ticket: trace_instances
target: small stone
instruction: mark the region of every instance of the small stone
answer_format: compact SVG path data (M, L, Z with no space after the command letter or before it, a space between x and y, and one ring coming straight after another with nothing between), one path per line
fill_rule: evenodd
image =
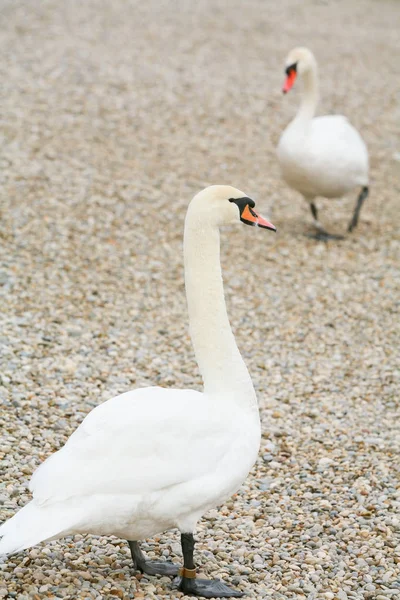
M120 597L118 598L123 598L124 596L124 594L122 590L116 589L115 588L110 590L109 591L108 593L113 596Z
M273 469L278 469L282 466L281 465L279 462L272 460L272 461L268 463L270 464L268 466Z
M332 465L334 461L330 458L328 457L324 457L319 460L319 463L318 463L321 468L326 468ZM330 593L329 591L328 593Z

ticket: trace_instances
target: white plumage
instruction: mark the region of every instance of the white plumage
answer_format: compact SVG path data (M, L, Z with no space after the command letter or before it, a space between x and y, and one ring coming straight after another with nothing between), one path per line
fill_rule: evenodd
M185 275L191 336L204 382L204 392L150 387L124 393L100 405L90 412L62 449L48 458L34 473L30 484L33 500L0 528L0 554L13 553L43 541L75 533L114 535L136 541L175 527L184 533L193 531L199 518L209 509L218 505L239 488L256 459L260 440L260 426L256 397L250 377L235 342L226 313L219 256L219 225L240 221L242 208L253 202L236 189L225 186L213 186L196 195L189 207L185 225ZM185 592L219 596L240 595L218 582L199 582L197 591L192 579L188 582ZM263 227L273 228L253 211L246 218ZM234 201L245 198L240 206Z
M241 408L237 409L228 401L218 402L194 390L173 390L151 387L125 393L106 402L90 412L62 449L48 458L34 473L30 485L34 500L19 512L0 529L0 534L5 536L0 543L0 552L5 553L21 550L47 539L70 533L87 533L118 536L131 540L139 540L174 527L190 532L202 514L222 501L240 486L256 457L258 448L256 423Z
M302 76L304 83L303 97L298 113L282 134L277 149L277 154L283 178L288 185L302 194L306 200L310 203L316 227L327 236L317 218L317 211L314 202L315 197L320 196L328 198L340 197L358 186L363 188L349 230L353 229L357 224L361 205L368 193L368 154L366 145L357 131L344 116L335 115L314 117L318 101L317 65L313 54L305 48L296 48L290 52L286 61L287 78L284 89L285 92L290 90L298 74Z

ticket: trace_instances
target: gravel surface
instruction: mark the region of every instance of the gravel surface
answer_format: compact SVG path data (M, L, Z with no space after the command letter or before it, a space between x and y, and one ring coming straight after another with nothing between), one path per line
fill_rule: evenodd
M395 0L269 1L210 0L161 2L46 0L35 2L2 0L0 42L1 99L0 320L2 458L1 521L29 500L26 483L38 463L63 444L90 409L111 396L134 387L153 384L199 388L201 384L189 340L183 282L182 235L186 205L195 192L211 183L229 183L247 192L278 228L278 234L242 227L223 231L222 254L228 308L237 339L258 391L264 436L258 462L240 492L220 509L209 512L199 525L197 561L205 575L224 578L253 598L362 599L390 600L400 596L400 479L399 338L400 182L399 39L400 3ZM357 231L342 242L319 243L307 237L311 221L307 205L281 182L274 150L281 132L296 110L300 85L288 97L281 97L284 57L297 44L308 44L319 59L323 113L345 113L366 139L371 155L371 190ZM134 576L127 544L118 538L79 537L45 544L14 556L1 564L0 597L27 599L180 598L168 578ZM320 201L322 222L332 231L345 232L358 191L339 201ZM177 532L169 532L143 544L149 555L181 559Z

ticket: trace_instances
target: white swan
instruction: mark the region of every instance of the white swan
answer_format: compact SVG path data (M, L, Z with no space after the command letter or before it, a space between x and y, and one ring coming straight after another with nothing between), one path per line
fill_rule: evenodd
M302 101L296 116L283 133L278 144L277 154L283 178L289 186L300 192L309 203L316 228L320 231L320 238L339 237L327 234L318 219L315 197L320 196L328 198L340 197L358 186L362 186L348 230L352 231L357 225L361 207L368 194L368 154L366 146L356 129L351 125L345 117L337 115L318 117L314 117L319 98L318 93L317 64L314 55L306 48L296 48L289 53L286 62L286 79L283 89L284 94L290 90L298 75L302 77L304 84Z
M128 539L136 568L150 574L178 574L178 567L172 563L147 561L136 541L176 527L180 530L183 555L183 566L179 586L185 593L207 597L239 597L243 595L219 581L195 578L193 532L197 522L207 510L220 504L239 488L256 459L260 441L260 425L256 396L248 371L235 342L226 311L219 255L219 226L240 221L273 230L274 226L253 211L254 202L237 189L227 186L212 186L197 194L189 205L185 223L184 247L185 279L192 342L204 383L204 392L153 387L134 390L115 397L92 410L60 451L49 457L34 473L30 485L34 499L0 527L0 555L16 552L43 541L77 533L113 535Z

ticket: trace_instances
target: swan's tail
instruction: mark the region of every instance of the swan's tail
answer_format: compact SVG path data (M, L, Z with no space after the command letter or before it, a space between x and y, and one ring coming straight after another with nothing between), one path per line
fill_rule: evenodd
M59 505L45 506L40 506L33 500L24 507L10 519L0 526L0 556L14 553L38 544L40 542L59 537L67 534L72 524L66 520L65 511L61 511Z

